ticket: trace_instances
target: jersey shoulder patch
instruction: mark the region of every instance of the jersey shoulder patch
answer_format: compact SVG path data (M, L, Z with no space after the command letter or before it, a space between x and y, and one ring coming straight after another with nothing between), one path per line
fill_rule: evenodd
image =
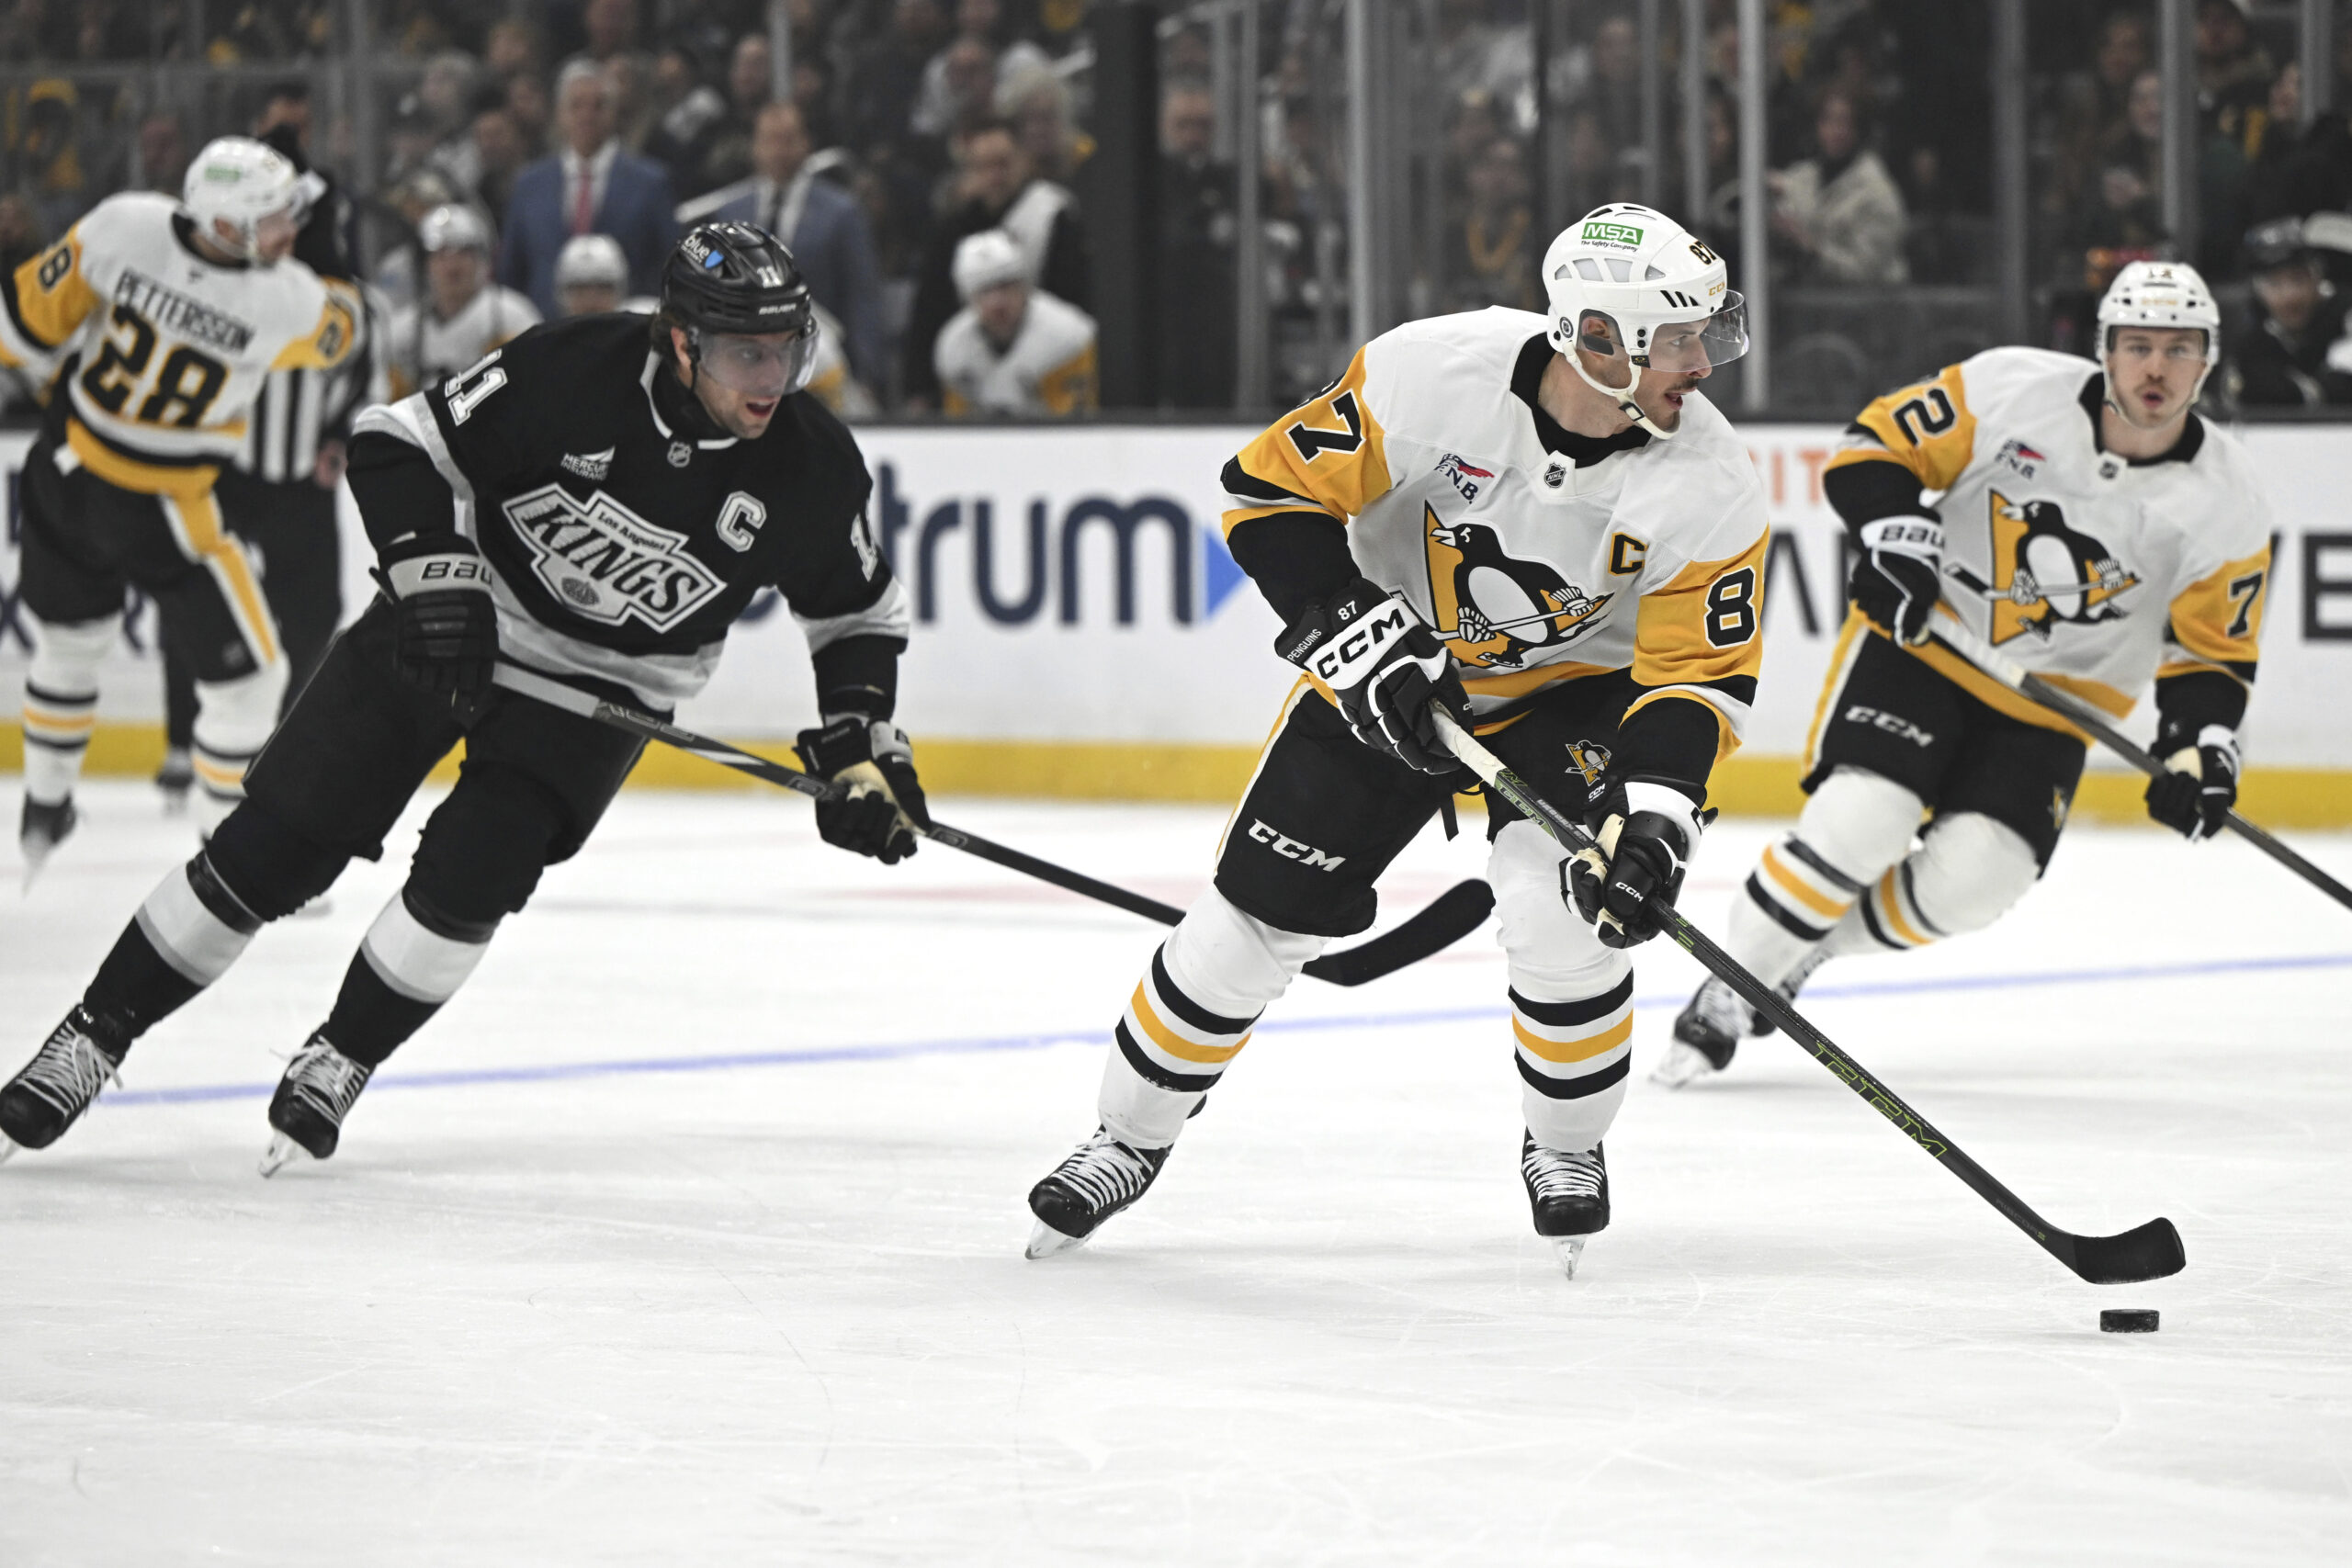
M1387 439L1436 449L1490 453L1509 449L1524 420L1510 385L1519 353L1529 339L1545 331L1545 319L1531 312L1497 307L1408 322L1374 339L1364 349L1363 397Z

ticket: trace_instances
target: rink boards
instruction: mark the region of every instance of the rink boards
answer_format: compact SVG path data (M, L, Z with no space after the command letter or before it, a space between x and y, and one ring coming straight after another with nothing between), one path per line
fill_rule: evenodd
M933 788L952 792L1116 798L1222 799L1238 790L1295 674L1270 651L1277 622L1224 549L1216 527L1221 465L1252 432L1241 426L1083 426L1061 428L865 427L859 434L876 479L873 520L915 609L900 716ZM2352 824L2352 733L2342 695L2352 683L2352 524L2340 501L2352 464L2352 426L2265 425L2240 428L2268 488L2278 531L2275 577L2267 591L2261 680L2246 726L2248 812L2278 824ZM1765 617L1767 663L1747 748L1718 774L1717 802L1731 811L1787 812L1796 803L1796 766L1842 613L1843 533L1819 483L1838 432L1830 425L1746 425L1776 526ZM681 717L702 732L762 744L783 739L815 717L804 643L771 593L737 630L717 679ZM144 772L161 753L153 610L136 604L107 673L94 770ZM17 470L30 436L0 434L11 510L0 562L0 602L15 611ZM2136 783L2100 762L2077 807L2094 816L2137 817ZM14 715L20 698L26 632L14 616L0 621L0 711ZM663 753L641 765L639 783L677 785L739 782L710 766ZM345 605L365 603L365 544L345 514ZM19 731L0 728L0 767L18 765ZM2132 728L2144 736L2154 723L2145 705Z

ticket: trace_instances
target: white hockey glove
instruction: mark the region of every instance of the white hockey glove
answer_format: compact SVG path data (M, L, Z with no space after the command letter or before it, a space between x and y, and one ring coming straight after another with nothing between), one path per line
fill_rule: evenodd
M1888 630L1900 644L1917 645L1927 640L1928 619L1940 593L1940 563L1945 534L1937 519L1917 514L1882 517L1864 525L1858 533L1863 551L1853 566L1849 588L1854 604L1873 622Z
M1361 577L1331 598L1310 604L1279 637L1275 651L1329 685L1357 739L1425 773L1446 776L1463 767L1443 744L1427 710L1432 698L1442 703L1465 728L1473 721L1467 696L1446 652L1406 600Z
M1611 948L1627 948L1648 941L1664 928L1647 907L1652 894L1662 894L1667 905L1674 905L1706 819L1685 792L1664 783L1639 777L1611 785L1593 806L1585 819L1600 845L1577 852L1562 863L1562 898L1579 918L1593 926L1601 943Z
M2193 737L2168 728L2159 737L2154 753L2165 758L2166 772L2151 779L2143 795L2150 818L2196 841L2219 835L2236 798L2241 759L2233 731L2220 724L2204 725Z

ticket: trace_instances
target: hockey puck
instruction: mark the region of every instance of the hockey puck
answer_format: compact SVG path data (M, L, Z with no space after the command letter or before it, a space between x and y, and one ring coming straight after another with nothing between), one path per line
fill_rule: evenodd
M2125 1334L2154 1333L2159 1330L2159 1313L2154 1309L2104 1309L2099 1315L2099 1327L2102 1332Z

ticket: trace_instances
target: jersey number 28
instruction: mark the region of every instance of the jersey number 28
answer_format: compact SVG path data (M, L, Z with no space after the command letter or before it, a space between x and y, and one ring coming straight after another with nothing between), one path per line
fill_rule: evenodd
M198 426L228 378L226 367L185 343L174 347L155 372L152 387L132 417L141 423L193 428ZM118 305L113 309L108 334L80 380L89 399L110 414L121 415L133 392L142 384L158 342L155 328L129 306Z

